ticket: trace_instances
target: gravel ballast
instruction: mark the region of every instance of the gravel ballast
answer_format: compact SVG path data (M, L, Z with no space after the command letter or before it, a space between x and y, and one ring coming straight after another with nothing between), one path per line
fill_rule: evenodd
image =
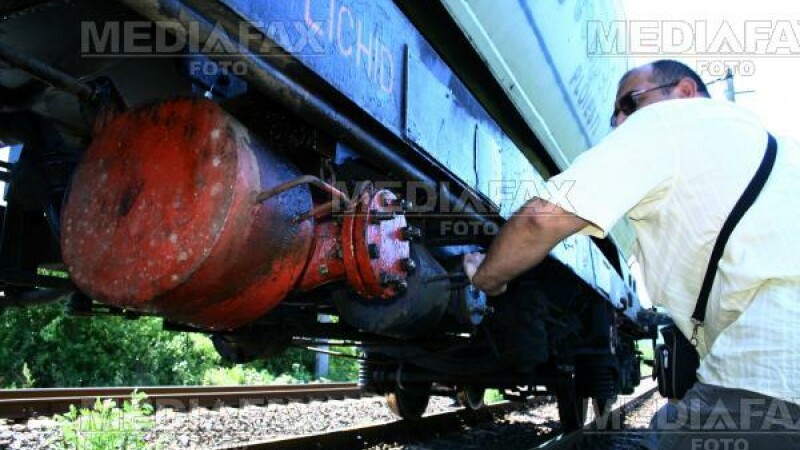
M397 419L388 408L383 397L367 397L360 399L354 399L304 403L274 404L263 406L250 405L239 408L222 407L213 409L194 408L187 412L180 412L165 408L155 411L155 426L144 436L150 447L171 450L206 449L288 437L322 433L359 426L389 422ZM559 429L557 406L542 399L529 408L499 415L493 421L424 442L398 442L384 443L370 447L375 450L504 449L529 449L532 442L539 442ZM38 449L52 449L61 438L56 422L49 418L37 418L19 424L0 423L0 450ZM639 444L653 414L664 401L657 394L627 413L625 423L625 433L591 435L593 448L634 450L640 448ZM425 414L429 414L455 409L452 398L433 397Z
M150 447L168 450L205 449L262 440L321 433L362 425L381 423L397 420L382 397L366 397L361 399L354 399L304 403L274 404L263 406L248 405L241 408L222 407L214 409L194 408L187 412L180 412L164 408L155 412L155 426L144 436ZM0 450L51 450L62 435L55 421L43 417L29 420L25 423L0 423ZM433 397L425 414L453 409L453 400L441 397Z
M385 443L371 447L370 450L529 450L543 444L560 432L557 405L553 402L548 402L528 409L509 412L498 417L492 422L484 423L457 433L448 433L436 439L419 442ZM633 400L653 386L652 382L644 382L635 395L622 397L617 405L630 402L621 431L587 433L575 441L575 446L567 448L599 450L642 450L646 432L651 417L666 401L656 394L651 395L645 400L633 402Z

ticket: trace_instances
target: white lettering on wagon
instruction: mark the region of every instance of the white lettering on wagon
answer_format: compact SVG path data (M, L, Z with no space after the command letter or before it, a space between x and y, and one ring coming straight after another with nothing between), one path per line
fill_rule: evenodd
M347 60L357 68L364 70L368 79L384 92L390 94L394 92L396 68L395 64L396 58L381 36L380 29L375 27L371 29L356 11L349 7L344 1L334 0L329 0L327 7L327 23L316 22L312 16L312 4L320 5L321 0L305 0L304 20L309 29L320 37L327 40L335 52Z

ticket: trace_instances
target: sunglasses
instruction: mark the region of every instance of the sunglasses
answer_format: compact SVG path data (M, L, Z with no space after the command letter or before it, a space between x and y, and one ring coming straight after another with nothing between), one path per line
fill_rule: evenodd
M646 89L629 92L619 98L619 99L615 104L615 108L610 120L610 126L615 129L617 125L617 117L621 111L628 117L638 110L639 106L637 98L642 95L655 90L672 87L678 84L680 80L670 83Z

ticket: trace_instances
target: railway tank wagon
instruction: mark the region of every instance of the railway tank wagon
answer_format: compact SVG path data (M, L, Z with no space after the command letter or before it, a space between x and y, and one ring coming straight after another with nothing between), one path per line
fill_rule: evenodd
M542 182L604 136L616 79L628 68L622 58L590 58L591 20L612 26L622 12L613 2L504 2L380 0L83 0L65 1L9 0L0 2L0 142L12 148L2 176L8 182L0 254L3 306L26 306L65 299L73 314L158 315L170 328L209 334L222 357L238 363L277 355L291 345L355 345L363 351L360 381L366 389L387 395L391 408L406 419L421 415L431 394L455 393L466 406L478 407L485 388L501 388L509 398L556 394L565 428L581 425L587 398L603 409L617 394L630 393L640 380L636 341L652 332L636 320L641 307L626 262L631 233L622 224L608 241L574 236L556 247L544 263L514 281L505 295L492 300L470 286L459 266L463 253L485 249L504 220L533 195L559 201L567 192L545 192ZM69 280L42 276L40 268L67 270Z

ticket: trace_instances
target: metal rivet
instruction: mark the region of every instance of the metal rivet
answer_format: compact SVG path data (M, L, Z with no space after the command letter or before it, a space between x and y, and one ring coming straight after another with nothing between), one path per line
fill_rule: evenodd
M409 274L414 273L417 267L415 262L410 258L406 258L402 260L401 261L401 265L404 270Z

